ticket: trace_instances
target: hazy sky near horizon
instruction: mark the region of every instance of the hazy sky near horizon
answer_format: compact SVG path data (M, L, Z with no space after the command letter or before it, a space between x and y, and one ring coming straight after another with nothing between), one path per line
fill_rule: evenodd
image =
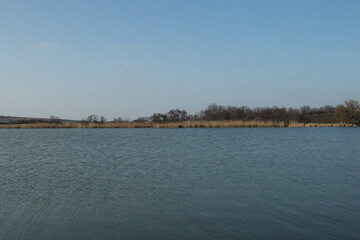
M180 1L100 0L96 1L66 0L0 0L0 115L43 117L54 115L64 118L80 119L94 113L104 115L110 120L115 117L132 118L150 115L155 112L165 112L173 108L185 109L191 113L204 109L210 104L258 106L283 106L287 107L335 105L351 98L360 100L360 0L312 0L298 1L292 0L234 1L226 0Z

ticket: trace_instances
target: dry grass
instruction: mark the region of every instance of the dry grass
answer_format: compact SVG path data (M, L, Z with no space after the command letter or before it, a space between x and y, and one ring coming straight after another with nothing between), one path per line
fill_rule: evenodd
M329 124L321 123L304 123L290 122L288 125L284 122L262 121L187 121L183 122L169 122L165 123L145 122L118 122L96 123L42 123L20 124L6 124L0 125L0 128L252 128L283 127L353 127L356 125L341 123L327 123Z
M290 122L288 126L289 127L355 127L357 126L353 124L343 123L306 123Z

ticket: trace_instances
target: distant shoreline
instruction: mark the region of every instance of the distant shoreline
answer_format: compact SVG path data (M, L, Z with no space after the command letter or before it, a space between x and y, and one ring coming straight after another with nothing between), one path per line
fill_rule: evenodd
M266 127L351 127L360 126L360 104L358 101L349 99L336 107L328 105L318 108L312 108L309 106L304 106L300 108L270 107L263 107L251 108L244 106L239 107L235 106L225 106L214 104L210 104L206 109L194 114L188 114L186 110L176 109L172 109L165 113L154 113L150 116L144 117L139 117L134 120L118 117L109 122L103 115L92 114L80 121L75 120L65 119L52 115L48 118L31 118L4 116L0 116L0 128L231 128Z
M82 123L34 123L12 124L1 124L0 129L21 129L50 128L282 128L291 127L289 128L298 127L358 127L354 124L342 123L302 123L291 121L287 123L282 121L277 122L275 121L194 121L188 120L190 121L176 122L166 122L162 123L154 122L106 122L102 123L98 122Z

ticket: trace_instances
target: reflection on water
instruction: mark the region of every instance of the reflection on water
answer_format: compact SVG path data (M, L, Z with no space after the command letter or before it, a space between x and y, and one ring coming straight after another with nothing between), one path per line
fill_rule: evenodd
M360 129L336 128L310 129L86 129L0 130L0 239L246 239L360 239Z

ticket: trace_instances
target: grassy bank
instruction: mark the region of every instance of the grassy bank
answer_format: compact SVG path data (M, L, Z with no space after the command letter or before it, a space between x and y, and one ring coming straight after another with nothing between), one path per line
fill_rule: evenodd
M183 122L167 122L163 123L151 122L124 122L86 123L41 123L19 124L6 124L0 125L0 128L59 128L253 128L284 127L354 127L355 125L343 123L306 123L290 122L290 123L270 121L185 121Z

